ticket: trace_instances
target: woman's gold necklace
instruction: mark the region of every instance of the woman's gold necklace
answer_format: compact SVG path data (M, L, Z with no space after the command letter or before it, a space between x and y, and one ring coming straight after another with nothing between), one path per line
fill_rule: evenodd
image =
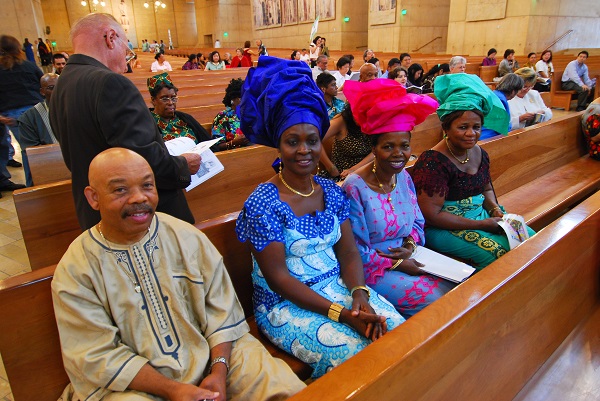
M396 179L394 175L394 181L391 185L391 189L389 193L386 192L376 173L376 162L374 159L373 164L373 166L372 171L378 183L379 188L381 189L384 194L388 195L388 196L387 200L390 206L392 211L396 211L392 203L392 200L391 195L394 190L396 186Z
M294 193L303 197L309 197L313 194L315 190L312 178L312 176L310 180L311 186L311 191L307 194L302 193L296 190L289 185L284 179L281 172L279 172L278 175L285 187Z
M464 160L460 160L453 152L448 141L447 137L446 136L445 140L449 151L454 158L461 164L465 164L470 161L469 160L468 153L468 149L466 149L466 153L465 158Z

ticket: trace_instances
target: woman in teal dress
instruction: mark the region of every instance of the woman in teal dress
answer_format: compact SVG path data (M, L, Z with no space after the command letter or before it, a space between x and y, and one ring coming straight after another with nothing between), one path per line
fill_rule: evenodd
M325 103L312 78L311 70L304 62L261 56L257 68L250 70L244 86L240 110L243 131L252 142L279 148L281 156L277 175L259 186L246 201L237 221L236 232L240 241L249 243L253 257L254 312L258 327L276 345L313 367L313 378L321 376L359 351L404 321L392 305L365 285L361 259L355 245L349 220L349 203L340 188L333 182L312 175L318 164L321 147L321 138L329 125Z
M496 96L477 76L466 74L449 74L436 78L435 93L440 105L437 111L445 137L430 150L421 153L412 173L418 196L418 202L426 221L425 235L428 246L439 252L462 259L477 269L482 269L510 250L508 239L498 224L506 211L499 205L491 182L489 155L477 145L485 117L485 125L490 128L503 123L506 112ZM527 226L530 235L536 234Z
M219 151L232 149L247 146L249 142L242 132L240 126L240 121L236 113L236 109L240 102L241 98L241 90L244 82L241 78L231 79L222 102L226 106L225 110L218 113L214 118L211 131L213 139L221 139L215 146Z

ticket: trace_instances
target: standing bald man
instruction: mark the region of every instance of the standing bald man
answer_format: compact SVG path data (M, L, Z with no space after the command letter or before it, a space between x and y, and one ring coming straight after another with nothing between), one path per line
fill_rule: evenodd
M172 215L188 222L195 223L182 189L190 184L190 173L197 173L201 158L195 154L187 154L177 157L169 156L160 132L139 91L131 81L122 75L126 70L126 56L129 52L126 35L121 25L109 14L94 13L82 18L72 27L71 36L74 51L61 75L50 102L50 124L59 141L65 162L72 174L72 188L79 223L82 229L88 229L100 221L99 212L91 208L84 196L84 189L88 184L88 168L93 158L102 151L112 147L122 147L130 149L143 156L149 163L155 176L160 201L156 210Z

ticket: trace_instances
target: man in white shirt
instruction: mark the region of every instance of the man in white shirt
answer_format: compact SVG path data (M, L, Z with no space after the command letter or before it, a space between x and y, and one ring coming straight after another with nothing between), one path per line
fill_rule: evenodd
M317 77L322 73L330 73L327 69L328 61L328 57L324 55L321 55L317 58L316 65L312 70L313 81L314 80L316 81Z

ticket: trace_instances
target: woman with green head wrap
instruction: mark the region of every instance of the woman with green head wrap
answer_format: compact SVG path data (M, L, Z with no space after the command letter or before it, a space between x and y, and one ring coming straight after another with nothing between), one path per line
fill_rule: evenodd
M477 145L484 121L487 127L494 129L507 125L508 115L498 98L477 76L466 74L451 74L438 77L435 84L435 94L440 104L437 112L444 131L444 139L431 149L421 154L413 170L413 178L418 196L418 202L426 221L425 235L428 248L465 260L477 269L483 268L510 250L507 238L498 224L505 211L498 203L491 183L489 158L486 152ZM528 228L530 235L535 233Z

